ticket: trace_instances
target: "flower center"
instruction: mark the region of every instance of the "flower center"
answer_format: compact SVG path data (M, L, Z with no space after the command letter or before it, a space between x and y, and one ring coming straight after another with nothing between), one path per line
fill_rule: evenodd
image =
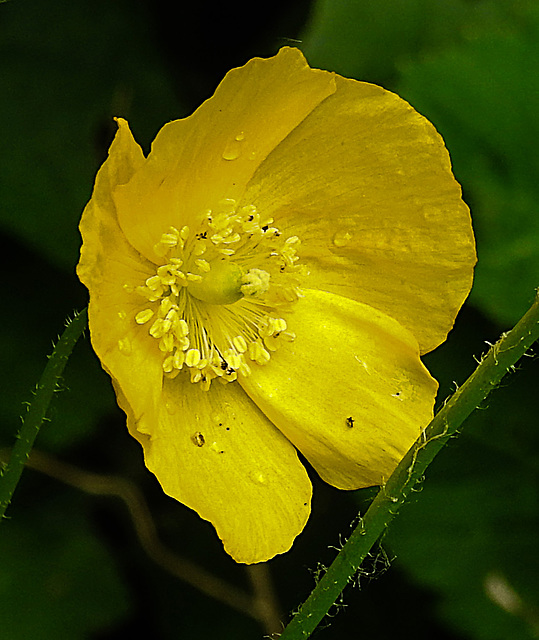
M183 368L189 370L192 382L200 382L207 390L215 377L227 383L237 379L238 375L249 375L252 362L263 366L283 341L292 341L295 335L287 330L287 323L281 314L300 297L300 278L305 272L296 255L300 242L297 236L283 238L271 219L262 220L254 205L237 208L235 200L225 199L214 209L204 212L198 229L194 231L187 227L167 229L153 249L160 262L155 274L136 290L147 302L135 316L136 324L147 325L150 335L157 340L163 356L163 369L166 377L175 378Z

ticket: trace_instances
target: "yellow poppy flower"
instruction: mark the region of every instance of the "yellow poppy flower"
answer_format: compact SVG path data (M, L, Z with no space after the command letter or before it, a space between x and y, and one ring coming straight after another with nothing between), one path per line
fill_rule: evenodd
M383 483L431 417L437 387L419 357L442 342L470 288L475 255L469 212L451 172L448 153L433 126L396 95L371 85L310 68L298 49L284 48L272 59L255 59L228 74L212 96L190 117L164 125L146 159L123 119L79 225L83 239L78 275L90 291L89 318L92 345L112 380L131 433L142 445L147 467L156 475L165 492L213 523L228 552L239 562L258 563L288 550L308 519L312 488L296 447L326 482L346 490Z

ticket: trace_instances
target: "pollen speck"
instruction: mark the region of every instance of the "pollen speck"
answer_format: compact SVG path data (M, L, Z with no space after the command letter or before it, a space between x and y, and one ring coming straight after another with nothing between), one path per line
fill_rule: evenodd
M266 477L263 473L259 472L254 472L251 476L254 481L258 484L265 484L266 482Z
M122 354L127 356L131 354L132 352L132 346L131 342L128 338L124 338L119 340L118 341L118 347L120 351Z
M335 234L333 238L333 244L339 248L347 246L350 242L352 238L352 234L347 231L340 231Z

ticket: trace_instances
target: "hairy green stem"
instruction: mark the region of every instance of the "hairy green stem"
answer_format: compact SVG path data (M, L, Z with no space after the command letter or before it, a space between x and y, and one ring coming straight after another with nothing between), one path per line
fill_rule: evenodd
M302 640L308 638L338 598L347 584L354 576L372 547L384 532L397 513L416 483L421 482L427 467L450 438L455 436L463 422L484 400L539 337L539 293L529 310L509 333L503 334L499 341L493 345L470 377L445 404L405 456L387 482L380 490L356 528L323 577L280 636L280 640Z
M66 324L66 328L55 346L37 386L32 400L24 417L8 462L0 477L0 520L2 519L13 495L40 428L44 420L59 379L75 345L87 324L87 312L85 308Z

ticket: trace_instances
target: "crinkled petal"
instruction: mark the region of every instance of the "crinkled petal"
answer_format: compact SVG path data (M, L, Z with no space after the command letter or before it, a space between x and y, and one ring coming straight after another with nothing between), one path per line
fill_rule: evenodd
M117 191L115 198L122 227L129 241L150 260L154 260L153 247L169 226L180 228L200 220L205 210L212 209L222 200L239 198L251 176L262 161L320 102L335 90L334 74L310 69L298 49L284 48L275 57L268 59L255 58L241 68L230 71L218 87L213 97L208 100L190 117L167 124L157 135L147 162L128 184Z
M119 404L127 412L129 432L143 445L147 464L156 475L167 493L197 511L201 517L213 522L229 553L238 561L250 563L263 561L288 550L305 525L310 512L311 484L293 446L256 407L237 384L221 386L217 381L208 392L190 381L184 371L175 380L163 379L162 356L156 340L133 319L148 303L133 290L155 272L155 267L136 251L126 239L118 224L115 206L111 193L117 185L127 182L144 161L141 151L132 138L126 122L119 120L120 128L110 150L109 157L99 172L92 198L84 212L81 223L83 242L78 274L90 291L90 328L92 344L104 367L112 377Z
M146 464L156 476L166 493L191 508L214 525L226 551L238 562L251 563L261 562L288 550L305 525L309 515L312 490L310 480L292 445L259 410L236 383L222 385L217 382L207 391L189 381L189 376L180 374L176 379L165 381L159 405L149 410L134 396L127 398L116 383L119 404L127 412L130 431L143 444Z
M251 179L241 202L256 205L259 210L275 218L275 223L284 233L297 235L302 239L301 258L307 263L311 274L307 286L331 291L370 305L393 317L413 332L423 352L428 352L443 341L471 287L475 253L469 210L461 198L461 189L452 174L449 156L441 138L432 125L399 97L377 86L336 76L337 90L312 111L268 157Z
M126 240L119 226L111 193L117 185L127 182L144 161L141 149L135 142L126 122L120 119L118 132L111 146L108 158L98 173L92 198L84 210L80 225L83 242L77 273L90 292L89 323L92 344L104 368L114 377L120 381L127 395L137 394L145 398L158 397L161 389L162 372L162 359L156 346L156 341L134 323L134 315L144 308L144 301L132 291L154 272L154 266L139 254Z
M268 365L254 367L250 376L240 379L246 392L268 417L305 456L324 480L340 489L351 489L383 483L432 417L437 384L420 361L417 343L411 333L390 317L368 306L338 295L320 291L306 290L305 297L297 302L289 319L289 328L297 334L295 341L282 347L273 354Z

